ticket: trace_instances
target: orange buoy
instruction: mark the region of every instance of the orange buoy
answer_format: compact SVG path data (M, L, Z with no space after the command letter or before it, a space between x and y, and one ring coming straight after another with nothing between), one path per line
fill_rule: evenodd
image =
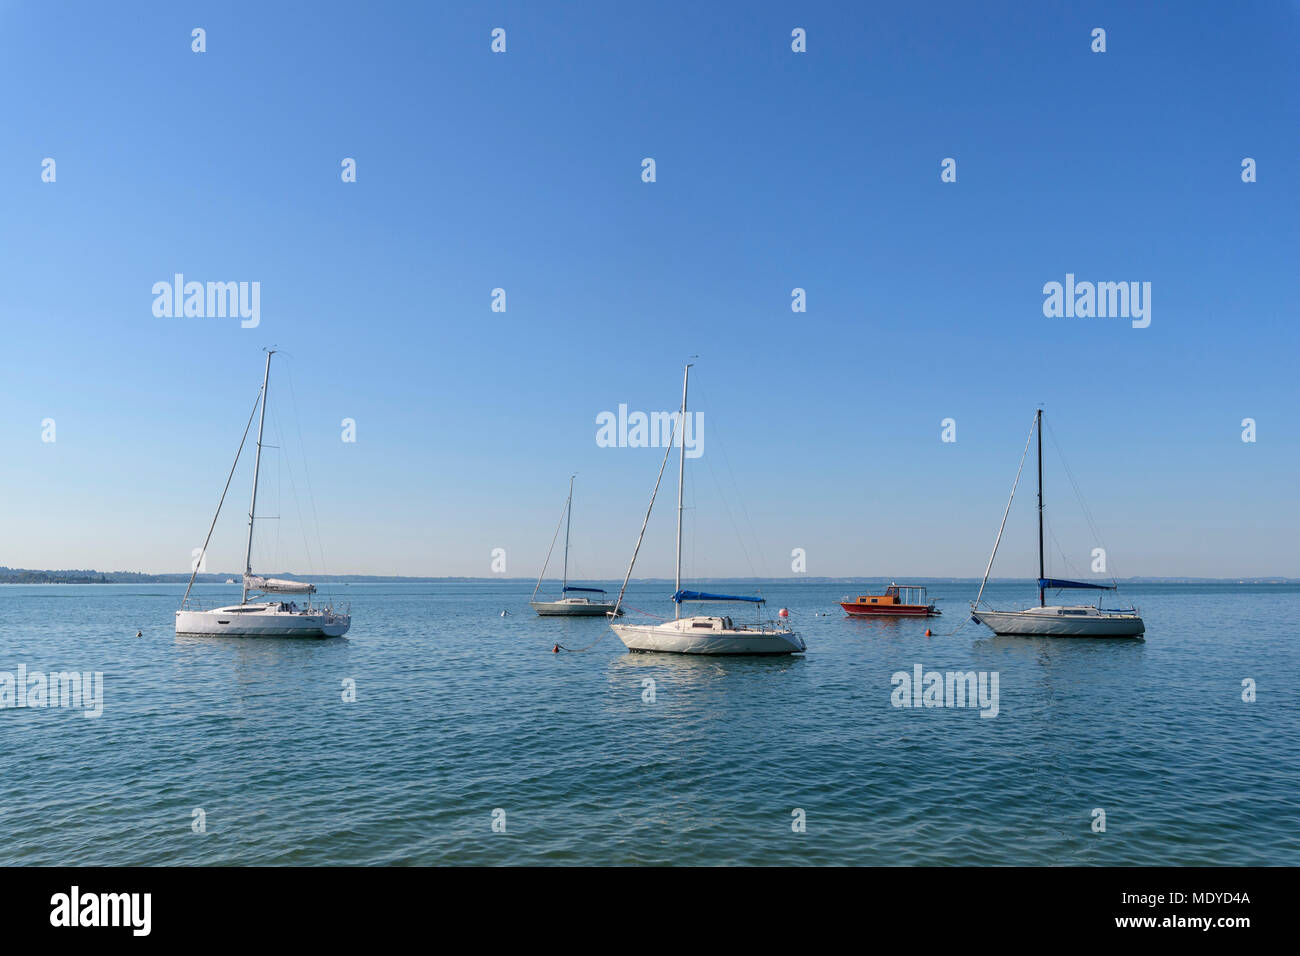
M553 648L553 653L559 653L560 648L558 644L555 644Z
M778 613L780 617L784 618L788 618L790 612L785 608L781 608Z
M931 630L927 628L925 632L925 636L929 637L933 635L932 634Z

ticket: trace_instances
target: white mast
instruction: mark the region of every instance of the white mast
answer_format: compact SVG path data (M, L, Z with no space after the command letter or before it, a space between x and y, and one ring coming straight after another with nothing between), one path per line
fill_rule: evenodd
M275 350L267 350L267 356L261 400L261 405L255 462L255 468L250 507L246 554L246 562L241 595L241 605L246 603L248 588L248 578L251 574L251 551L260 465L260 455L262 448L270 362Z
M561 599L563 599L565 591L567 588L567 562L569 550L569 541L571 521L571 507L573 491L573 482L575 476L571 476L569 493L566 505L566 540L564 556L564 566Z
M678 495L677 524L676 567L675 577L676 585L674 595L681 591L682 518L683 504L684 470L687 404L687 392L690 363L685 366L681 412L679 417L680 431L679 484ZM675 619L680 619L680 601L674 600Z

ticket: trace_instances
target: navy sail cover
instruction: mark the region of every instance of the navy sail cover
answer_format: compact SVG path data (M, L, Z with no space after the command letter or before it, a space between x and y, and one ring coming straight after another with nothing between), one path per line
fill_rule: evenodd
M679 603L686 601L740 601L761 604L766 602L764 598L750 596L732 596L685 590L679 590L673 596L673 601Z
M1038 587L1042 589L1084 589L1117 590L1116 586L1066 580L1039 578Z
M606 593L605 589L584 587L566 586L561 590L564 592L574 592L597 593Z

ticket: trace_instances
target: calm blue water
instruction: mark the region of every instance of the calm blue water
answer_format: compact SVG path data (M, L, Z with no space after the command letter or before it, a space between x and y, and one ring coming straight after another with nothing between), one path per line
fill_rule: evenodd
M320 642L177 640L171 622L182 588L168 585L0 587L0 670L102 670L105 684L103 717L89 720L73 710L0 709L0 864L633 864L1300 864L1300 656L1296 644L1300 587L1152 586L1122 591L1145 612L1147 641L995 639L966 619L969 584L935 587L946 616L926 622L846 620L836 605L843 586L769 585L771 609L788 606L810 649L803 659L701 659L627 654L601 620L539 620L526 607L532 586L521 583L335 585L353 603L354 627L346 639ZM1000 715L986 720L975 709L891 707L891 673L926 669L997 671ZM633 587L630 605L666 613L668 585ZM992 587L993 603L1028 601L1027 584ZM551 654L551 645L584 646L606 633L588 653ZM1242 678L1258 682L1258 700L1242 702ZM1106 810L1106 833L1091 832L1093 808ZM807 832L792 832L794 809L806 811ZM195 808L206 813L206 833L190 829ZM356 703L341 700L346 678L356 680ZM496 808L505 811L506 833L491 830ZM655 702L643 702L644 679L655 681ZM204 597L221 597L235 589L208 585Z

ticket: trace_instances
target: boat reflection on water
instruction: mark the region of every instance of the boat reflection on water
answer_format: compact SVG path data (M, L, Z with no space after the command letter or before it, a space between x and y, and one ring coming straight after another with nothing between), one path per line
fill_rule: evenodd
M651 704L676 702L685 705L684 716L689 712L692 721L711 719L698 711L697 704L721 696L734 699L736 695L749 695L761 700L770 677L796 675L809 665L806 657L799 655L740 655L732 656L623 653L609 658L606 668L608 690L625 703L621 709L642 708ZM639 696L629 693L629 683L640 688Z
M1110 660L1132 661L1132 651L1141 652L1147 644L1142 636L1122 637L1086 637L1072 638L1067 649L1061 642L1048 635L1034 636L989 635L976 637L973 647L1024 657L1040 656L1045 665L1057 660L1073 662L1086 658L1090 654Z

